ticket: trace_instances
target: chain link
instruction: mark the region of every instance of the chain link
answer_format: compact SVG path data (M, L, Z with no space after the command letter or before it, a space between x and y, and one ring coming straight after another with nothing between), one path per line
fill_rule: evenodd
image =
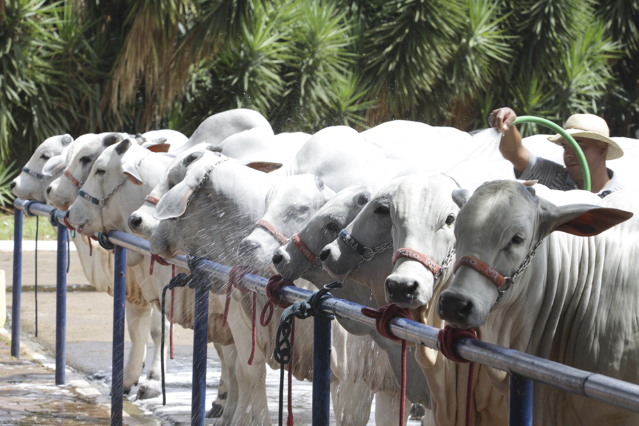
M500 300L503 295L514 283L517 278L522 275L526 268L529 266L536 255L536 251L539 247L543 240L541 240L536 243L517 269L511 277L505 277L505 284L501 288L497 287L498 296L493 307L494 308Z
M455 257L456 253L456 248L454 243L446 257L443 261L437 273L434 278L434 283L433 288L437 285L442 276L443 276Z

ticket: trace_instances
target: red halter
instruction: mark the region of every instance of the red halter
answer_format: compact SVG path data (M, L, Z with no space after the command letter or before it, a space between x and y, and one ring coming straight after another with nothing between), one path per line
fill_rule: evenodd
M268 232L282 245L287 244L288 240L278 229L267 221L262 219L261 219L256 222L256 227L260 227L264 229Z
M159 202L159 198L155 197L151 195L147 195L144 199L144 200L149 202L155 205L157 205Z
M316 263L317 258L308 248L301 240L297 233L295 233L292 237L292 239L295 245L306 258L314 264Z
M80 181L74 178L68 170L66 167L64 170L64 176L65 176L70 180L73 185L79 188L80 188L83 186L83 182Z
M457 260L454 267L454 271L455 273L460 266L468 266L472 268L491 281L499 288L506 283L506 278L501 274L489 266L487 264L472 256L463 256Z
M439 271L441 267L429 257L412 249L408 248L399 248L394 254L392 260L393 266L399 258L404 257L414 260L420 263L429 270L436 276Z

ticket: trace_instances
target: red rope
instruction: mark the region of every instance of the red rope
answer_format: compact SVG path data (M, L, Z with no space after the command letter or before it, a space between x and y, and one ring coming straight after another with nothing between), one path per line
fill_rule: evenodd
M399 424L400 426L404 425L406 390L406 359L407 345L406 340L398 338L391 334L389 327L391 321L395 318L401 318L412 319L409 309L398 307L395 303L383 306L377 309L366 308L362 308L361 311L364 316L375 319L377 332L382 336L395 341L401 340L402 349L401 356L401 381L400 388L401 394Z
M465 425L470 426L471 418L472 390L474 367L474 363L459 356L455 351L453 345L456 340L463 337L471 339L477 340L476 330L471 328L466 330L454 328L447 324L446 327L438 332L438 340L440 350L445 357L457 363L469 363L469 366L467 382L466 405L466 420Z
M91 257L92 255L92 246L91 239L97 241L97 238L95 236L91 235L89 238L90 255Z
M245 289L240 285L240 281L244 275L254 272L253 269L248 266L240 265L232 267L229 273L229 279L227 285L227 291L222 326L226 328L230 304L232 287L236 287L241 291L245 293L250 292L250 290ZM252 350L248 361L248 365L252 365L256 349L256 293L252 291L253 302L252 325Z
M69 224L66 213L63 217L63 222L64 220L65 225L68 229L72 231L76 231L76 228Z

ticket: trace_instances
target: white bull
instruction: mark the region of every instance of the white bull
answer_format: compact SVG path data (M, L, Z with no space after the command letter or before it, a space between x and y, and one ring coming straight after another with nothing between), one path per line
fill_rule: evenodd
M210 153L205 153L203 158L191 164L183 181L179 183L163 197L156 209L155 216L162 220L151 240L153 251L164 256L183 251L193 256L208 258L221 263L236 264L235 252L242 238L252 230L256 221L264 212L264 200L273 183L282 179L256 171L236 163L222 159ZM243 303L244 297L234 290L229 313L229 322L238 350L238 361L236 368L240 390L240 399L233 424L254 424L258 419L265 424L270 424L264 384L266 361L274 368L279 368L272 358L276 325L274 320L265 328L257 327L257 350L251 367L247 363L251 348L251 333L250 320L253 308ZM312 330L310 322L300 322L297 326L293 366L293 374L299 379L311 379L310 355ZM349 398L340 398L338 394L334 405L339 421L357 418L357 424L367 421L356 406L343 406L342 402L361 404L357 395L363 390L369 391L363 386L352 387L347 383L340 383L341 394ZM258 311L263 307L265 300L264 296L258 296ZM343 333L336 333L334 328L334 342L341 342ZM215 283L213 291L222 292L221 283ZM333 351L333 367L336 368L336 355L342 351ZM181 235L179 240L166 237ZM179 232L165 229L175 227ZM277 317L281 310L277 309L274 316ZM177 217L175 221L163 220ZM206 234L206 243L201 239ZM352 391L357 391L355 398Z
M43 171L45 164L52 159L55 162L64 163L63 151L72 144L73 139L69 134L50 137L40 144L20 173L10 184L10 188L16 197L27 200L36 200L42 203L46 202L44 192L48 185L58 176L54 175L45 175Z
M633 383L639 383L638 354L636 343L637 285L638 222L636 218L626 221L639 208L637 191L621 191L608 196L599 205L577 204L558 206L536 195L534 189L512 181L493 181L482 186L472 195L459 191L454 194L455 201L462 206L455 231L458 259L467 256L475 257L503 276L512 276L537 243L541 242L531 263L499 299L496 284L463 262L447 291L443 291L437 303L437 315L458 328L478 327L478 335L482 340L560 362L584 370L599 373ZM548 425L592 425L605 424L634 425L639 421L639 415L596 401L535 384L534 423ZM497 390L505 395L508 389L507 373L487 368L490 379Z
M127 224L130 213L142 204L145 196L156 184L163 171L163 166L174 160L169 156L150 152L127 139L116 145L105 150L95 162L92 172L82 189L89 194L103 194L123 180L131 181L132 185L124 185L113 193L113 200L104 204L102 211L94 204L80 196L69 210L69 219L72 223L85 224L77 229L87 234L103 226L109 230L129 231ZM171 268L155 264L153 277L149 277L150 260L131 251L127 257L127 271L137 277L144 299L159 312L162 289L171 279ZM193 290L186 288L174 289L175 301L175 322L186 328L193 328ZM218 315L212 315L209 330L209 340L224 345L232 344L232 337L219 326L221 320ZM139 396L143 397L156 396L159 391L159 383L155 382L146 384ZM160 354L160 333L158 328L157 333L153 333L156 356ZM219 414L223 401L217 400L210 415ZM223 373L228 382L224 353L219 349L220 357L223 362ZM219 311L221 307L213 305L211 312ZM231 387L231 395L236 394L235 389ZM172 302L170 293L167 301ZM158 379L159 372L152 379ZM234 405L231 397L230 406Z

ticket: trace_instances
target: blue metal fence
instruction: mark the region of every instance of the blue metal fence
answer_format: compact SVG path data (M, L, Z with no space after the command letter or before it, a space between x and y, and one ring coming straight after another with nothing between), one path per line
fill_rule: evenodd
M463 358L511 373L509 421L511 425L532 425L533 380L571 393L587 397L639 413L639 386L599 374L584 371L551 361L481 341L462 338L455 343L455 349ZM122 425L124 310L124 281L127 249L147 256L151 255L148 241L117 231L111 231L108 235L109 239L116 247L112 399L112 425ZM313 426L328 426L330 397L330 321L315 318L314 332L313 411ZM208 293L196 291L194 335L192 425L203 425L205 414L206 346L208 307ZM14 204L16 208L15 232L12 352L14 342L19 342L19 301L21 265L21 242L22 210L27 202L17 199ZM389 327L393 335L438 350L437 336L438 329L406 319L397 318L392 321ZM320 312L348 319L374 329L374 320L361 314L362 306L335 297L323 299L320 304ZM231 268L211 261L199 260L195 267L223 280L227 278ZM240 281L240 285L249 290L265 294L267 279L247 273ZM296 287L283 287L280 291L280 297L291 303L306 299L312 292ZM28 206L30 214L47 215L54 208L42 204L32 203ZM172 259L165 259L168 263L185 268L189 266L185 256L178 256ZM65 312L59 308L58 315L64 316ZM57 212L58 217L61 221L63 212ZM56 356L56 362L64 362L64 356L59 361Z

